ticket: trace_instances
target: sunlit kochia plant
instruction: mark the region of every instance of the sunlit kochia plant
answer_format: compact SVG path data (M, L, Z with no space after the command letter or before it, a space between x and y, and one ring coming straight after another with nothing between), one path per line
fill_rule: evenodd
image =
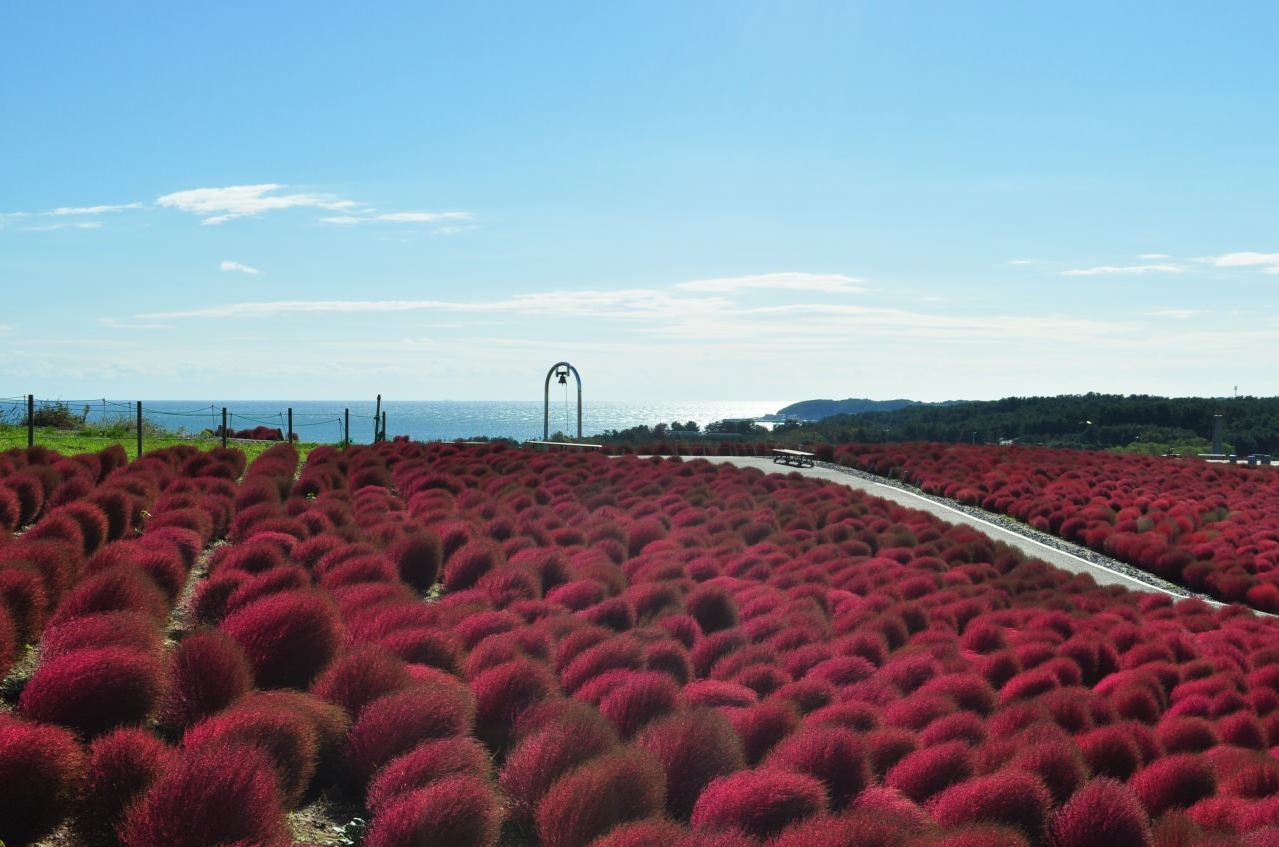
M0 795L5 799L0 805L0 839L6 844L19 845L31 843L53 830L72 810L83 779L86 765L85 755L71 733L58 727L26 722L9 715L0 714Z

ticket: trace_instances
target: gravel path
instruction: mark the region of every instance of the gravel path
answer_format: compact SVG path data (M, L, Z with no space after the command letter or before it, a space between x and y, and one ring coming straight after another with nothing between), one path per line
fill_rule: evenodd
M914 486L839 465L821 462L812 468L795 469L776 464L768 457L712 457L702 457L708 461L758 469L766 473L797 473L842 485L928 513L953 524L965 524L982 532L994 540L1008 544L1027 555L1074 573L1087 573L1100 585L1119 585L1134 590L1163 592L1178 598L1195 597L1216 606L1224 605L1205 595L1199 594L1092 550L1040 531L1010 517L963 505L951 499L925 494Z

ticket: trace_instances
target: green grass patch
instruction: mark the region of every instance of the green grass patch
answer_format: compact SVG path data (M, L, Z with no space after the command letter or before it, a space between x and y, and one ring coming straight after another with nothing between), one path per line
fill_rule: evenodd
M85 426L73 428L35 427L35 443L56 450L65 455L100 451L113 444L121 444L131 459L137 457L136 435L132 427L113 426ZM207 450L221 445L221 438L189 433L175 433L143 426L143 451L147 451L178 445L190 445ZM25 426L0 425L0 451L27 446L27 431ZM270 447L279 442L230 439L227 445L242 450L250 461ZM294 442L302 461L310 451L322 444L307 442Z

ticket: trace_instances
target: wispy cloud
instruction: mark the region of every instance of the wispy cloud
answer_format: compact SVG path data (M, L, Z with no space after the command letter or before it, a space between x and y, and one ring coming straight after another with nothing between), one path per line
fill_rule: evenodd
M230 272L254 275L261 274L260 270L251 266L236 261L224 260L219 263L219 269L223 272Z
M379 213L372 210L362 213L323 217L318 220L321 224L337 226L353 226L361 224L378 223L420 224L443 223L454 221L466 222L474 220L473 213L462 211L440 211L436 212L420 211ZM457 231L476 228L473 226L452 228ZM452 229L449 227L442 227L439 229Z
M655 289L630 289L615 291L554 291L519 295L490 301L400 300L301 300L234 303L186 310L137 314L134 318L147 321L204 318L236 318L269 317L287 314L340 313L345 314L427 311L456 312L503 312L526 315L599 318L625 320L675 317L695 312L725 308L731 304L721 298L678 297Z
M432 232L433 235L442 235L446 236L459 234L465 232L477 229L476 225L465 225L459 226L453 225L436 227Z
M1144 253L1138 254L1137 258L1144 260L1158 260L1170 258L1169 254L1163 253Z
M1266 273L1279 273L1279 253L1266 253L1245 251L1225 254L1212 257L1206 257L1200 260L1217 267L1222 268L1261 267Z
M23 231L36 232L45 232L69 229L82 230L88 230L99 229L104 225L99 221L78 221L76 222L64 222L41 225L33 225L22 227Z
M69 216L92 215L121 212L127 210L142 209L143 205L140 201L126 204L102 205L79 207L60 207L40 213L45 216Z
M98 318L97 323L105 328L117 330L140 330L147 331L152 330L173 329L171 325L153 323L122 321L112 318Z
M784 290L835 293L863 293L867 290L861 285L862 280L841 274L818 274L798 272L775 273L696 280L677 284L673 288L686 291L717 293L725 293L748 289Z
M238 218L257 216L267 212L293 208L316 208L328 210L346 210L360 205L354 201L323 193L279 193L286 185L266 184L191 189L163 195L155 200L158 206L175 209L204 217L201 224L214 225Z
M1029 258L1019 258L1017 259L1012 259L1007 261L1006 264L1014 266L1021 266L1035 264L1037 260Z
M0 324L0 335L6 335L14 332L15 326L11 324Z
M1063 276L1138 275L1143 274L1176 273L1182 273L1185 269L1179 265L1167 264L1145 264L1141 265L1113 266L1100 266L1088 268L1066 270L1062 272Z
M1195 316L1201 314L1200 310L1184 308L1166 308L1147 311L1145 314L1152 317L1163 317L1184 320Z

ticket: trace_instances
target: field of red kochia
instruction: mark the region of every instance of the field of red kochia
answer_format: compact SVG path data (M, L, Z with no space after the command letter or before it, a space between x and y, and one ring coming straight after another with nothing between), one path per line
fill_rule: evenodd
M1272 468L1210 464L1199 460L1039 448L912 443L884 445L850 445L836 451L835 462L909 482L925 491L1007 515L1226 602L1242 602L1264 611L1279 612L1279 472Z
M301 474L291 446L274 446L246 468L242 453L168 448L127 465L121 452L66 458L41 450L0 453L0 652L6 671L27 643L38 645L36 667L0 719L0 837L9 847L36 842L60 826L78 843L135 847L291 844L288 813L325 791L367 809L366 846L523 844L550 847L896 847L1083 847L1087 845L1279 845L1279 623L1245 610L1097 586L932 517L817 480L692 461L646 460L397 442L312 452ZM1100 494L1086 454L1074 477L1062 466L1032 487L1012 461L970 472L959 500L1058 498L1053 510L1026 515L1059 532ZM1179 540L1203 531L1203 521L1127 483L1111 485L1112 532ZM1263 497L1260 478L1234 485L1212 526ZM915 454L896 444L881 455L901 477ZM1164 486L1185 484L1180 463L1132 466L1168 470Z

